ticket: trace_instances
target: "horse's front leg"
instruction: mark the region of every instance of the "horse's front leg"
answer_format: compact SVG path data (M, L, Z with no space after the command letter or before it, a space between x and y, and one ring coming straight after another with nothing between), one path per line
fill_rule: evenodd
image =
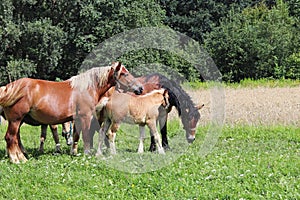
M111 121L110 120L106 120L104 123L103 127L101 129L100 127L99 134L98 147L96 155L98 157L103 155L102 148L103 143L106 137L106 134L111 124Z
M168 114L163 113L162 115L160 112L160 115L158 119L160 130L162 138L162 145L165 150L166 150L170 149L169 144L168 146L167 129L167 118ZM156 149L156 144L154 136L151 136L151 141L149 151L154 152Z
M9 122L5 138L7 145L7 152L11 162L14 163L26 162L27 160L22 151L22 147L20 145L20 140L18 134L19 127L20 125L20 121L10 122L9 120Z
M116 134L119 128L120 128L120 124L118 123L113 123L111 127L110 132L108 134L109 145L110 149L110 153L113 155L117 154L116 153L116 149L115 142Z
M82 135L84 146L84 153L85 155L89 155L91 153L90 142L90 131L89 133L90 127L90 119L88 120L84 120L86 121L82 123L84 123L82 127Z
M158 118L162 139L162 145L165 150L169 150L170 148L168 143L167 132L167 119L168 115L167 113L163 114L160 113L159 120Z
M143 145L145 138L145 126L139 125L140 137L140 141L138 149L138 153L143 153L144 151L144 145Z
M99 122L98 121L96 117L93 117L91 122L90 131L89 129L90 141L90 147L93 148L94 142L94 136L96 131L99 131L102 124L102 121L101 123Z
M154 120L152 120L147 123L147 124L150 130L151 137L154 137L155 143L157 147L158 153L161 154L165 154L165 152L161 144L161 141L160 136L157 130L156 125L156 121Z

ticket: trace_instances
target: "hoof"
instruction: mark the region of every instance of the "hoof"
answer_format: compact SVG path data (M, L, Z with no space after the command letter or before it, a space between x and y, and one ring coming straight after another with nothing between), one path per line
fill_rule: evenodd
M84 150L84 154L87 155L91 155L93 153L89 150Z
M78 153L77 149L71 149L70 154L71 155L72 155L76 156Z
M164 145L163 147L165 151L168 151L172 149L168 146L170 145Z
M97 152L95 155L98 159L99 158L103 156L103 153L98 151Z
M27 158L25 157L23 153L18 153L15 155L10 155L9 158L10 156L10 161L15 164L23 163L27 162Z
M141 151L139 148L138 153L140 154L144 153L144 152L143 148Z
M156 145L152 145L152 143L149 149L150 152L155 152L156 150Z
M165 152L163 148L162 148L158 150L158 153L161 154L165 154Z
M61 147L60 149L60 144L57 144L55 148L55 149L54 153L59 154L63 153L62 152Z

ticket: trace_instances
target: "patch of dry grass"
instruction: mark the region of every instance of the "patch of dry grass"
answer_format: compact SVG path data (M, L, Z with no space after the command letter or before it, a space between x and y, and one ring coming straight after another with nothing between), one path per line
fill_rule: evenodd
M261 125L273 125L277 124L284 125L293 125L300 126L300 86L296 87L286 87L282 88L277 87L273 88L266 87L248 88L224 88L225 92L225 124L236 125L234 124ZM211 91L210 89L200 89L198 90L189 90L187 91L193 99L195 103L203 103L206 105L200 110L201 116L200 124L204 125L210 122L212 113L211 110L212 106Z

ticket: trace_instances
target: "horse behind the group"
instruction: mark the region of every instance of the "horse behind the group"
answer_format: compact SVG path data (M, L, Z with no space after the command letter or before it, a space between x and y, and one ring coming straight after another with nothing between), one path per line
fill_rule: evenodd
M163 111L169 106L168 99L169 99L167 90L163 89L158 90L154 90L148 94L142 95L137 96L132 94L115 92L108 98L103 98L100 102L96 107L97 116L100 121L100 124L104 120L104 124L99 133L99 143L97 152L96 156L102 155L102 147L104 139L107 134L109 141L109 146L112 154L116 154L115 144L115 140L116 134L122 122L133 124L138 124L140 129L140 143L138 148L138 152L141 153L144 151L143 144L145 137L145 125L147 125L150 130L150 134L154 137L158 152L163 154L164 150L161 145L160 136L157 131L156 122L160 116L158 115L166 114L166 111ZM109 130L108 135L107 133L108 129Z

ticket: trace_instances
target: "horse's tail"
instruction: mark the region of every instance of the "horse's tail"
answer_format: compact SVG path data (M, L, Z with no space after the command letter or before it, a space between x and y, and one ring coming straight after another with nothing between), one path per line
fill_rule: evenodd
M0 87L0 106L5 107L11 106L11 105L15 104L18 100L24 96L23 92L21 90L22 88L20 84L16 85L15 83L12 83L5 86Z

